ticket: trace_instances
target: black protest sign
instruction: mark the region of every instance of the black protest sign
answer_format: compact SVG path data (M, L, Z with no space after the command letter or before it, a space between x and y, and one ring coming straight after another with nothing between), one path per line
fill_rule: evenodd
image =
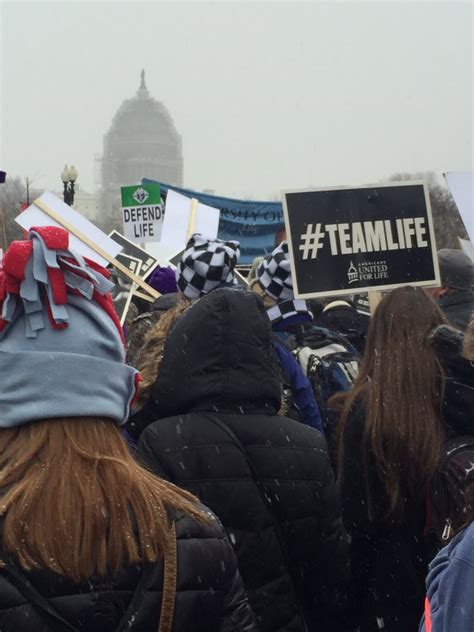
M370 317L371 312L369 298L367 293L363 293L361 294L357 294L353 297L352 302L354 306L358 312L364 315L369 315Z
M439 284L439 275L433 226L427 189L423 182L387 184L350 188L284 192L284 207L295 294L299 298L307 298L394 288L404 285L426 286Z
M136 288L131 279L116 268L112 268L110 280L115 284L111 294L114 304L115 309L119 317L121 325L123 325L128 311L133 294L134 289ZM135 275L139 276L141 264L140 260L122 253L116 255L116 259Z
M121 253L133 258L140 260L141 264L138 275L140 278L145 279L152 273L159 264L158 259L147 252L145 250L129 240L116 230L113 230L108 236L114 241L123 247Z

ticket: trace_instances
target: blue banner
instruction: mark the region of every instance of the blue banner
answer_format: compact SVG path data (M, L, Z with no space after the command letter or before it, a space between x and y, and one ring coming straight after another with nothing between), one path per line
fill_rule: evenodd
M168 185L154 180L143 178L141 184L159 183L164 198L169 188L188 197L193 198L206 205L220 209L220 219L218 237L224 240L238 240L241 245L241 257L239 263L244 265L251 264L256 256L264 256L273 250L277 239L284 229L283 209L281 202L268 202L241 200L216 196Z

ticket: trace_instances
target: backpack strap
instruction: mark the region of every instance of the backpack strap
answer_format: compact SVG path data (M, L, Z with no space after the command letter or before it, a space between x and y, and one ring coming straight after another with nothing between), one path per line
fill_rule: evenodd
M0 568L0 572L5 575L7 579L22 595L27 601L34 606L40 616L54 632L79 632L77 628L65 620L49 602L35 587L29 580L17 564L8 556L4 556L2 560L4 564Z
M151 584L157 572L157 568L158 564L149 564L144 567L140 580L132 596L132 598L126 611L122 617L115 632L125 632L125 630L129 630L132 622L138 611L147 590Z
M170 529L170 535L165 552L164 561L164 573L163 588L160 620L158 632L171 632L173 622L176 597L177 573L177 550L176 527L175 522L173 522Z
M169 539L166 543L164 553L164 574L159 628L157 632L171 632L174 614L176 593L177 573L177 551L176 528L174 520L170 527ZM153 582L159 569L158 563L153 565L147 565L144 569L139 583L136 588L131 601L118 626L115 632L124 632L131 629L132 623L148 589Z
M253 479L270 516L287 568L290 577L292 577L290 558L283 533L264 484L241 441L229 426L220 418L210 413L201 412L202 415L220 427L232 440L234 444L238 447L245 458L251 473ZM296 590L294 590L294 595L298 611L304 624L304 630L307 631L305 609L304 605L300 603Z
M0 572L22 595L26 600L34 606L38 614L53 632L79 632L78 628L66 621L41 593L34 586L20 568L9 556L3 556ZM165 546L164 561L164 575L160 619L158 632L171 632L174 617L177 577L177 551L176 528L174 521L170 528L170 536ZM155 578L159 565L155 564L144 567L139 583L136 587L129 605L115 632L123 632L130 629L133 619L137 612L149 587Z

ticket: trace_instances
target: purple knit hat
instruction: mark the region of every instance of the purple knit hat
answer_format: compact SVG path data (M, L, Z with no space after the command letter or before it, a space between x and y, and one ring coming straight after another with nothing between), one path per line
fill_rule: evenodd
M158 266L147 280L147 283L161 294L177 293L177 285L175 271L169 267L162 267Z

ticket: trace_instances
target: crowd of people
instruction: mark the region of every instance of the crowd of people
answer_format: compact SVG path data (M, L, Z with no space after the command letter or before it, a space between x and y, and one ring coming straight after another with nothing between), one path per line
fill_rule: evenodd
M107 270L71 251L65 229L33 228L25 241L11 243L0 268L0 470L1 520L0 575L0 631L177 632L474 632L474 533L474 265L461 251L443 250L438 253L442 287L429 290L408 286L385 292L372 317L358 312L347 295L309 302L295 298L286 240L254 265L244 286L234 277L241 245L193 234L175 271L160 267L148 281L162 294L153 305L137 301L123 332L113 307Z

